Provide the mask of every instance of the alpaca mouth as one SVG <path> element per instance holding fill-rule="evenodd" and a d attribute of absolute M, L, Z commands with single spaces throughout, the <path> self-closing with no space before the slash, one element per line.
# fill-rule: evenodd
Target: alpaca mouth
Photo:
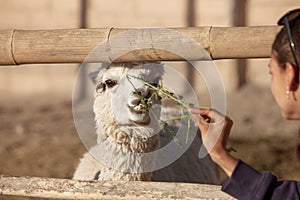
<path fill-rule="evenodd" d="M 140 104 L 138 105 L 133 107 L 133 110 L 136 112 L 140 112 L 145 113 L 147 110 L 146 106 L 144 104 Z"/>
<path fill-rule="evenodd" d="M 141 103 L 135 106 L 128 106 L 130 110 L 132 113 L 141 114 L 145 114 L 149 112 L 147 108 L 144 104 Z"/>
<path fill-rule="evenodd" d="M 136 124 L 144 126 L 144 125 L 148 125 L 150 122 L 151 121 L 149 113 L 149 108 L 148 108 L 144 105 L 141 103 L 135 106 L 129 106 L 128 104 L 129 112 L 129 117 L 130 121 L 131 121 Z"/>

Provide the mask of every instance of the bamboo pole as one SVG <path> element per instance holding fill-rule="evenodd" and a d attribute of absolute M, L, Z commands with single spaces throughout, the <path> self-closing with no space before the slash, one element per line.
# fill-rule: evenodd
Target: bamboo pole
<path fill-rule="evenodd" d="M 8 30 L 0 31 L 0 65 L 30 64 L 41 63 L 82 63 L 88 54 L 101 42 L 108 41 L 114 36 L 121 36 L 119 45 L 110 46 L 94 58 L 94 61 L 105 62 L 109 61 L 123 49 L 122 44 L 127 46 L 142 45 L 149 48 L 129 53 L 121 57 L 116 61 L 139 61 L 143 60 L 152 61 L 157 60 L 166 61 L 185 60 L 180 56 L 167 51 L 151 48 L 160 43 L 167 45 L 176 45 L 183 51 L 190 52 L 188 59 L 195 60 L 207 59 L 207 57 L 194 53 L 186 43 L 186 37 L 193 39 L 203 47 L 212 59 L 241 58 L 265 58 L 269 57 L 272 43 L 276 34 L 280 28 L 276 26 L 262 26 L 260 27 L 201 27 L 179 28 L 167 29 L 175 32 L 163 32 L 159 28 L 151 30 L 155 38 L 151 38 L 152 34 L 144 39 L 145 29 L 121 29 L 115 28 L 93 29 L 41 30 Z M 135 30 L 136 35 L 132 36 L 117 34 Z M 183 36 L 178 36 L 179 32 Z"/>
<path fill-rule="evenodd" d="M 138 181 L 128 182 L 94 181 L 82 181 L 62 179 L 27 177 L 8 177 L 0 176 L 0 199 L 2 194 L 3 195 L 29 197 L 34 197 L 54 199 L 79 199 L 83 200 L 88 199 L 128 199 L 133 200 L 156 199 L 187 199 L 191 200 L 196 199 L 234 199 L 221 191 L 219 186 L 182 183 L 143 182 Z"/>

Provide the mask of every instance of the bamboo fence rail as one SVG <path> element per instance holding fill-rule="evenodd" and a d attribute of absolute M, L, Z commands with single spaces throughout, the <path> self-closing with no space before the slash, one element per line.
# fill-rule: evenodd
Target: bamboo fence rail
<path fill-rule="evenodd" d="M 107 41 L 113 36 L 117 36 L 118 33 L 135 30 L 136 35 L 131 37 L 139 37 L 139 39 L 128 37 L 124 37 L 119 40 L 125 44 L 135 46 L 137 43 L 145 45 L 145 47 L 153 46 L 154 39 L 150 37 L 143 38 L 145 29 L 131 29 L 109 28 L 101 29 L 88 29 L 24 30 L 4 30 L 0 31 L 0 65 L 34 64 L 37 63 L 82 63 L 86 57 L 99 43 Z M 191 51 L 190 47 L 185 45 L 185 39 L 178 36 L 177 32 L 191 39 L 202 45 L 212 59 L 243 58 L 265 58 L 269 57 L 273 40 L 280 27 L 276 26 L 262 26 L 258 27 L 201 27 L 177 28 L 167 29 L 173 31 L 165 34 L 158 28 L 151 29 L 152 33 L 156 33 L 155 43 L 163 42 L 172 45 L 176 44 L 183 51 Z M 122 56 L 116 61 L 139 61 L 143 60 L 150 61 L 167 61 L 184 60 L 183 58 L 170 52 L 152 48 L 147 48 L 136 52 L 132 52 Z M 103 62 L 111 61 L 111 54 L 118 51 L 119 46 L 115 45 L 104 50 L 101 54 L 96 57 L 94 61 Z M 188 59 L 195 60 L 202 60 L 203 56 L 196 53 L 192 53 Z"/>
<path fill-rule="evenodd" d="M 62 179 L 30 177 L 10 177 L 0 176 L 0 199 L 2 194 L 3 195 L 29 197 L 34 197 L 54 199 L 79 199 L 83 200 L 90 199 L 112 199 L 121 200 L 128 199 L 133 200 L 156 199 L 187 199 L 191 200 L 208 199 L 234 199 L 221 191 L 220 190 L 220 186 L 195 184 L 181 183 L 144 182 L 137 181 L 127 182 L 93 181 L 82 181 Z"/>

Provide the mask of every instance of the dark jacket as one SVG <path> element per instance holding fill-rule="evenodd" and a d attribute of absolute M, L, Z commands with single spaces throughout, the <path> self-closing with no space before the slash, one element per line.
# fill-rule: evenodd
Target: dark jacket
<path fill-rule="evenodd" d="M 294 181 L 278 181 L 276 176 L 275 176 L 269 172 L 265 172 L 261 173 L 252 168 L 243 162 L 239 160 L 237 165 L 231 177 L 225 181 L 222 187 L 222 191 L 223 191 L 236 198 L 242 200 L 263 200 L 267 199 L 290 200 L 295 200 L 300 199 L 300 182 Z"/>

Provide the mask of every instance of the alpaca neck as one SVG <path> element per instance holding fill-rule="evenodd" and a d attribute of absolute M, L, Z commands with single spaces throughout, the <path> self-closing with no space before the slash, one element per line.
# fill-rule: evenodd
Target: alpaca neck
<path fill-rule="evenodd" d="M 106 166 L 108 171 L 113 171 L 109 173 L 112 173 L 131 174 L 131 178 L 136 177 L 133 179 L 142 180 L 148 180 L 150 172 L 153 170 L 155 158 L 155 152 L 159 147 L 159 137 L 157 133 L 155 136 L 143 138 L 137 135 L 137 131 L 143 131 L 145 132 L 150 130 L 139 128 L 141 127 L 126 127 L 126 129 L 121 127 L 116 127 L 116 124 L 111 124 L 106 126 L 108 127 L 97 128 L 98 136 L 98 141 L 97 148 L 94 154 L 99 162 L 104 166 Z M 147 179 L 144 177 L 148 177 Z"/>
<path fill-rule="evenodd" d="M 102 142 L 107 140 L 114 145 L 119 147 L 123 151 L 129 153 L 146 153 L 154 151 L 159 148 L 159 138 L 158 134 L 152 135 L 153 130 L 150 128 L 138 126 L 119 126 L 117 123 L 113 122 L 110 124 L 106 124 L 101 127 L 97 127 L 97 132 L 98 138 L 97 142 L 98 144 Z"/>

